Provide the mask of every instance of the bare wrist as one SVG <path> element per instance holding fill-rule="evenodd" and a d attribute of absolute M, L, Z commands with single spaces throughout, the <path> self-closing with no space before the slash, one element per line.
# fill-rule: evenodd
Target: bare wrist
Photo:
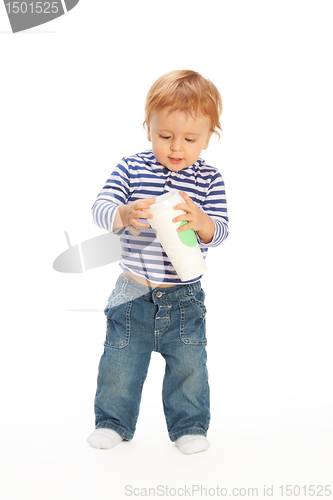
<path fill-rule="evenodd" d="M 207 223 L 205 226 L 205 228 L 197 232 L 200 238 L 203 242 L 207 244 L 211 242 L 214 236 L 215 230 L 215 224 L 213 220 L 210 216 L 207 215 Z"/>

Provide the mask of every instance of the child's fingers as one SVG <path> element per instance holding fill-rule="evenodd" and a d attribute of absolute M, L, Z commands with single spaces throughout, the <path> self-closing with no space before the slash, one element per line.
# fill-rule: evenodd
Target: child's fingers
<path fill-rule="evenodd" d="M 178 210 L 189 211 L 189 207 L 190 208 L 188 204 L 178 204 L 173 207 L 174 210 Z"/>
<path fill-rule="evenodd" d="M 153 217 L 152 214 L 148 213 L 143 210 L 148 209 L 149 209 L 150 205 L 145 202 L 140 202 L 142 201 L 135 203 L 135 217 L 137 218 L 141 218 L 150 219 Z M 150 204 L 155 203 L 152 200 Z"/>
<path fill-rule="evenodd" d="M 191 216 L 189 215 L 191 214 L 184 214 L 180 215 L 172 219 L 173 222 L 175 223 L 179 222 L 192 220 Z"/>
<path fill-rule="evenodd" d="M 193 204 L 194 203 L 190 196 L 189 196 L 183 191 L 178 192 L 180 193 L 183 198 L 186 202 L 187 203 Z"/>
<path fill-rule="evenodd" d="M 137 219 L 141 218 L 146 219 L 151 219 L 153 215 L 146 212 L 138 210 L 136 210 L 134 214 L 134 217 Z"/>
<path fill-rule="evenodd" d="M 157 198 L 153 198 L 149 199 L 146 199 L 145 202 L 149 204 L 147 205 L 150 205 L 154 203 L 155 203 L 156 199 Z"/>
<path fill-rule="evenodd" d="M 191 224 L 191 222 L 186 223 L 188 224 L 184 224 L 176 229 L 177 232 L 181 232 L 185 231 L 189 229 L 194 229 L 193 224 Z"/>
<path fill-rule="evenodd" d="M 156 198 L 150 198 L 152 199 L 137 200 L 135 203 L 135 208 L 145 209 L 150 208 L 150 205 L 154 203 L 155 203 Z"/>
<path fill-rule="evenodd" d="M 130 222 L 131 223 L 128 225 L 136 227 L 138 226 L 143 227 L 148 227 L 151 225 L 148 223 L 144 223 L 139 221 L 138 218 L 133 218 Z"/>
<path fill-rule="evenodd" d="M 136 228 L 132 226 L 129 226 L 129 232 L 134 236 L 138 236 L 140 234 L 141 230 L 140 228 Z"/>

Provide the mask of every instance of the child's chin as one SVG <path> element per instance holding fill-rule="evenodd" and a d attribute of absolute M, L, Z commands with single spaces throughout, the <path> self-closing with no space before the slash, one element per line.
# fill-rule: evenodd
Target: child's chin
<path fill-rule="evenodd" d="M 179 171 L 187 167 L 187 165 L 183 162 L 179 164 L 173 164 L 172 162 L 168 162 L 166 168 L 167 168 L 171 171 Z"/>

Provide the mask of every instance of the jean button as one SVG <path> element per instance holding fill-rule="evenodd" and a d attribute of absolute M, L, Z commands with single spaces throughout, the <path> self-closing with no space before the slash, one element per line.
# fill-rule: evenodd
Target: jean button
<path fill-rule="evenodd" d="M 158 298 L 162 297 L 163 293 L 164 292 L 159 291 L 156 293 L 156 297 Z"/>

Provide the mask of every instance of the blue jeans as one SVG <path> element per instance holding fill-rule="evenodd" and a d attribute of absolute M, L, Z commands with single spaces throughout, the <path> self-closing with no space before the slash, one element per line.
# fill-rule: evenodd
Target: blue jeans
<path fill-rule="evenodd" d="M 133 439 L 140 406 L 142 389 L 147 373 L 152 351 L 159 352 L 165 360 L 165 370 L 162 393 L 163 405 L 169 436 L 172 441 L 185 434 L 198 434 L 206 436 L 210 419 L 208 374 L 206 364 L 206 346 L 204 293 L 199 282 L 152 289 L 136 282 L 121 274 L 104 310 L 107 318 L 107 329 L 103 355 L 100 360 L 95 401 L 96 428 L 107 428 L 115 430 L 125 440 Z"/>

